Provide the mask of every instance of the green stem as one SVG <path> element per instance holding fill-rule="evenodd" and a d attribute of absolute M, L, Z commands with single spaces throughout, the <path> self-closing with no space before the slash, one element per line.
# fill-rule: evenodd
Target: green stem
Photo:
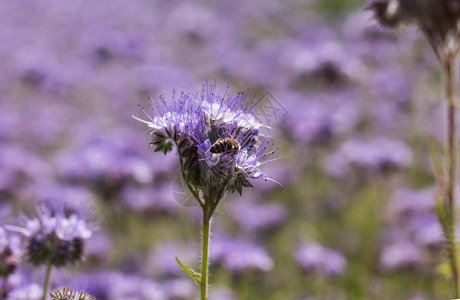
<path fill-rule="evenodd" d="M 208 219 L 207 214 L 205 209 L 203 209 L 203 240 L 202 259 L 201 282 L 201 300 L 208 300 L 207 294 L 208 292 L 208 271 L 209 249 L 209 243 L 211 218 Z"/>
<path fill-rule="evenodd" d="M 46 300 L 48 292 L 50 281 L 52 265 L 50 262 L 47 266 L 45 279 L 43 289 L 43 294 L 41 300 Z"/>
<path fill-rule="evenodd" d="M 450 225 L 452 232 L 451 239 L 449 247 L 451 268 L 453 280 L 455 298 L 459 298 L 460 294 L 458 264 L 458 256 L 455 237 L 455 187 L 457 162 L 456 143 L 456 124 L 455 91 L 455 53 L 447 53 L 445 62 L 446 82 L 446 95 L 448 102 L 448 172 L 449 176 L 447 184 L 447 195 L 450 217 L 449 219 L 451 223 Z"/>

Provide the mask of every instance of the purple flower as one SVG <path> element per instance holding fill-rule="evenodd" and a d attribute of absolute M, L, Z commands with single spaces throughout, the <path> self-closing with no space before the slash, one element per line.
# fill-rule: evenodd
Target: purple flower
<path fill-rule="evenodd" d="M 99 300 L 124 299 L 149 300 L 167 300 L 166 296 L 161 285 L 156 282 L 144 277 L 135 275 L 128 275 L 114 271 L 99 271 L 101 272 L 83 275 L 76 279 L 70 286 L 77 289 L 83 289 Z"/>
<path fill-rule="evenodd" d="M 26 285 L 18 287 L 14 289 L 10 292 L 8 294 L 8 299 L 13 300 L 40 300 L 43 294 L 43 291 L 42 287 L 38 284 L 33 283 L 33 284 Z"/>
<path fill-rule="evenodd" d="M 37 212 L 37 216 L 33 218 L 28 218 L 23 215 L 23 226 L 8 226 L 9 229 L 20 233 L 26 238 L 25 249 L 27 260 L 36 265 L 45 265 L 50 264 L 59 267 L 72 263 L 76 263 L 82 259 L 84 254 L 85 242 L 92 234 L 91 226 L 84 220 L 75 214 L 71 214 L 70 216 L 66 216 L 62 208 L 60 209 L 55 206 L 43 204 Z"/>
<path fill-rule="evenodd" d="M 395 192 L 392 197 L 390 201 L 389 208 L 390 212 L 399 215 L 408 215 L 413 214 L 419 212 L 426 212 L 434 210 L 435 203 L 434 199 L 435 199 L 436 190 L 433 188 L 429 188 L 421 190 L 400 189 Z"/>
<path fill-rule="evenodd" d="M 280 204 L 275 203 L 269 204 L 261 204 L 253 203 L 245 201 L 235 201 L 230 204 L 230 213 L 235 220 L 239 223 L 241 227 L 248 231 L 251 231 L 269 228 L 273 227 L 283 222 L 286 217 L 286 211 L 284 207 Z"/>
<path fill-rule="evenodd" d="M 158 187 L 150 187 L 139 189 L 138 187 L 130 186 L 126 186 L 121 193 L 122 200 L 125 205 L 134 211 L 146 213 L 151 212 L 163 212 L 172 213 L 177 212 L 179 206 L 173 196 L 171 185 L 167 184 L 163 184 Z"/>
<path fill-rule="evenodd" d="M 222 263 L 226 269 L 235 273 L 239 273 L 252 270 L 257 270 L 267 272 L 273 268 L 273 261 L 264 248 L 257 244 L 239 240 L 233 240 L 224 238 L 224 239 L 215 240 L 214 243 L 213 248 L 211 248 L 211 259 Z"/>
<path fill-rule="evenodd" d="M 184 300 L 191 299 L 196 296 L 195 290 L 195 286 L 191 280 L 187 279 L 173 279 L 162 283 L 162 287 L 165 292 L 167 299 Z"/>
<path fill-rule="evenodd" d="M 295 255 L 297 261 L 304 270 L 325 276 L 335 276 L 340 275 L 344 271 L 346 264 L 346 260 L 340 252 L 334 250 L 328 249 L 318 244 L 311 242 L 302 242 L 297 248 Z"/>
<path fill-rule="evenodd" d="M 156 246 L 149 257 L 147 262 L 148 270 L 153 270 L 157 273 L 165 275 L 170 275 L 177 276 L 183 274 L 183 271 L 177 263 L 176 256 L 186 263 L 192 260 L 198 253 L 198 249 L 192 244 L 180 244 L 169 242 L 166 243 L 163 243 Z"/>
<path fill-rule="evenodd" d="M 389 169 L 407 167 L 412 163 L 412 151 L 406 144 L 400 141 L 382 138 L 378 138 L 373 140 L 368 140 L 354 139 L 346 141 L 330 158 L 327 162 L 326 167 L 330 174 L 336 176 L 343 176 L 348 175 L 352 166 L 366 169 L 370 171 L 385 171 Z"/>
<path fill-rule="evenodd" d="M 325 96 L 320 94 L 312 96 L 312 99 L 306 100 L 304 95 L 295 94 L 291 94 L 286 98 L 290 99 L 294 98 L 296 100 L 287 103 L 287 109 L 289 112 L 289 118 L 285 118 L 283 121 L 288 128 L 286 129 L 297 141 L 306 143 L 317 142 L 327 142 L 334 138 L 352 130 L 358 121 L 359 111 L 352 93 L 344 92 Z M 301 143 L 297 143 L 301 147 Z"/>
<path fill-rule="evenodd" d="M 144 111 L 149 120 L 144 120 L 134 116 L 134 118 L 148 125 L 152 138 L 151 145 L 156 146 L 155 151 L 161 151 L 166 153 L 172 150 L 172 145 L 176 146 L 181 164 L 182 175 L 190 188 L 204 193 L 204 199 L 218 203 L 225 191 L 242 193 L 243 187 L 252 187 L 250 180 L 258 178 L 266 180 L 272 180 L 259 168 L 264 164 L 276 159 L 274 155 L 273 142 L 266 140 L 259 131 L 266 126 L 258 121 L 253 114 L 254 107 L 248 97 L 243 93 L 232 94 L 229 87 L 221 93 L 217 91 L 216 86 L 205 83 L 201 95 L 194 95 L 182 93 L 178 96 L 173 94 L 173 100 L 168 104 L 164 99 L 160 98 L 161 105 L 158 107 L 151 101 L 152 110 L 156 111 L 156 116 L 151 116 Z"/>
<path fill-rule="evenodd" d="M 428 246 L 439 246 L 445 241 L 445 237 L 441 226 L 439 222 L 434 213 L 427 213 L 423 214 L 419 214 L 412 217 L 409 225 L 414 233 L 416 242 L 421 245 Z"/>
<path fill-rule="evenodd" d="M 408 241 L 397 241 L 393 243 L 386 245 L 382 251 L 380 257 L 380 263 L 383 269 L 388 271 L 407 268 L 414 267 L 418 266 L 424 262 L 425 262 L 425 255 L 421 248 Z"/>
<path fill-rule="evenodd" d="M 211 287 L 210 294 L 210 299 L 223 300 L 234 300 L 236 299 L 231 289 L 227 287 Z"/>

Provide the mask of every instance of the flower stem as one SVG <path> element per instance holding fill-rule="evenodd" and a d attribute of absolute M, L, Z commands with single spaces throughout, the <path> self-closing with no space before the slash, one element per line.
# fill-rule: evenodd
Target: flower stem
<path fill-rule="evenodd" d="M 203 209 L 203 240 L 202 259 L 201 282 L 201 300 L 208 300 L 207 294 L 208 292 L 208 270 L 209 250 L 209 244 L 210 230 L 211 218 L 208 219 L 207 214 L 205 209 Z"/>
<path fill-rule="evenodd" d="M 52 265 L 50 262 L 47 266 L 45 279 L 43 289 L 43 294 L 41 300 L 46 300 L 48 292 L 50 281 Z"/>
<path fill-rule="evenodd" d="M 456 80 L 455 71 L 455 53 L 447 53 L 445 63 L 446 83 L 446 95 L 448 102 L 448 171 L 447 192 L 448 205 L 450 216 L 449 220 L 452 233 L 450 236 L 452 240 L 449 243 L 450 260 L 454 289 L 454 294 L 455 298 L 459 298 L 460 296 L 458 261 L 457 245 L 455 231 L 455 192 L 456 170 L 457 163 L 456 142 L 456 127 L 455 88 L 454 88 Z"/>

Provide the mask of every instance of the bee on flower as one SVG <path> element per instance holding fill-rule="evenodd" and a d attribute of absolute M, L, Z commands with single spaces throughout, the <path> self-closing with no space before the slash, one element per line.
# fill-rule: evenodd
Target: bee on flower
<path fill-rule="evenodd" d="M 203 242 L 201 274 L 194 271 L 177 259 L 181 266 L 201 288 L 201 300 L 208 299 L 207 293 L 209 246 L 210 228 L 212 216 L 221 200 L 227 192 L 237 192 L 241 195 L 244 187 L 253 187 L 251 181 L 257 179 L 275 181 L 267 176 L 260 167 L 266 163 L 276 160 L 274 144 L 260 130 L 269 127 L 258 121 L 254 114 L 257 107 L 252 100 L 243 93 L 231 93 L 229 86 L 221 93 L 217 92 L 216 85 L 205 82 L 201 94 L 190 94 L 182 93 L 178 95 L 174 93 L 172 101 L 168 103 L 161 97 L 159 106 L 150 101 L 154 116 L 150 115 L 141 107 L 148 120 L 132 116 L 137 120 L 147 124 L 151 137 L 151 145 L 155 147 L 155 151 L 170 152 L 175 145 L 180 161 L 181 174 L 188 188 L 202 209 L 203 215 Z"/>

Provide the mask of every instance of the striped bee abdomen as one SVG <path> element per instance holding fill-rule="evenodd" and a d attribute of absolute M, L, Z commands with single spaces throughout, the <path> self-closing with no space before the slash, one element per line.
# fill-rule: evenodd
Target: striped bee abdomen
<path fill-rule="evenodd" d="M 209 152 L 214 153 L 237 152 L 240 148 L 240 144 L 236 139 L 232 138 L 220 138 L 210 147 Z"/>

